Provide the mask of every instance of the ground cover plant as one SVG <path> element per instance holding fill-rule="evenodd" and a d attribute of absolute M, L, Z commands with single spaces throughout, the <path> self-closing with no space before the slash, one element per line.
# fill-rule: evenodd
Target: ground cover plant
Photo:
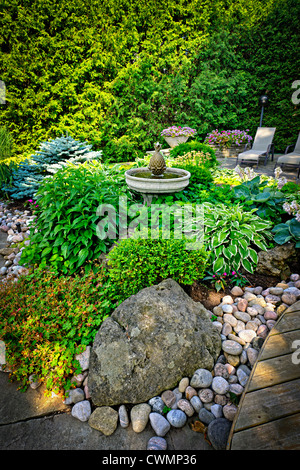
<path fill-rule="evenodd" d="M 97 276 L 92 272 L 88 275 L 79 272 L 74 276 L 59 276 L 55 271 L 38 269 L 20 278 L 17 283 L 11 282 L 6 286 L 0 285 L 1 320 L 0 325 L 0 338 L 5 342 L 6 350 L 6 359 L 8 367 L 11 371 L 11 377 L 19 381 L 21 390 L 27 389 L 29 376 L 33 374 L 46 385 L 47 392 L 62 393 L 72 387 L 70 377 L 81 371 L 79 363 L 74 359 L 74 355 L 83 351 L 86 345 L 91 343 L 102 322 L 118 303 L 121 297 L 119 292 L 117 300 L 105 271 L 98 270 Z"/>

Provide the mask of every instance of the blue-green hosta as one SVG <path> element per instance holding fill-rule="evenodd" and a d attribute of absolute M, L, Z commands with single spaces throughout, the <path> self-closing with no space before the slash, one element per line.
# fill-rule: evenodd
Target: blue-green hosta
<path fill-rule="evenodd" d="M 218 206 L 208 203 L 204 203 L 204 243 L 211 252 L 210 263 L 212 269 L 214 273 L 221 272 L 237 271 L 243 267 L 247 272 L 253 273 L 258 260 L 257 250 L 267 250 L 266 239 L 273 239 L 270 230 L 272 226 L 270 222 L 263 220 L 254 213 L 256 209 L 245 212 L 241 206 L 237 205 L 227 206 L 222 204 Z"/>

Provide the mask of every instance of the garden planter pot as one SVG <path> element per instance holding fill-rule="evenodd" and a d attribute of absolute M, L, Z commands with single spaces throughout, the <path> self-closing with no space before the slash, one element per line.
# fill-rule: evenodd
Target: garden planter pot
<path fill-rule="evenodd" d="M 189 136 L 184 136 L 170 137 L 164 136 L 164 138 L 165 140 L 172 149 L 174 147 L 181 143 L 185 143 L 189 138 Z"/>

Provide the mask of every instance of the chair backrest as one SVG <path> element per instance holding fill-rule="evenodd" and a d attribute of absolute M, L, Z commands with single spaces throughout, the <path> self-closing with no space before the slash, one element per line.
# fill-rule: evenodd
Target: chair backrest
<path fill-rule="evenodd" d="M 276 128 L 258 127 L 257 130 L 253 143 L 252 149 L 255 150 L 261 150 L 266 151 L 269 144 L 271 144 L 273 139 Z"/>
<path fill-rule="evenodd" d="M 300 133 L 299 133 L 297 141 L 295 146 L 294 151 L 300 151 Z"/>

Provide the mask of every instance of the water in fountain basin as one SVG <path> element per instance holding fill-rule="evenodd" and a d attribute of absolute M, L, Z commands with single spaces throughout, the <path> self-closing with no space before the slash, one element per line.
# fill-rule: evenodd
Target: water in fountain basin
<path fill-rule="evenodd" d="M 166 180 L 167 179 L 175 179 L 180 178 L 184 175 L 177 173 L 165 172 L 161 175 L 155 175 L 150 171 L 140 171 L 135 174 L 135 176 L 139 178 L 152 179 Z"/>

